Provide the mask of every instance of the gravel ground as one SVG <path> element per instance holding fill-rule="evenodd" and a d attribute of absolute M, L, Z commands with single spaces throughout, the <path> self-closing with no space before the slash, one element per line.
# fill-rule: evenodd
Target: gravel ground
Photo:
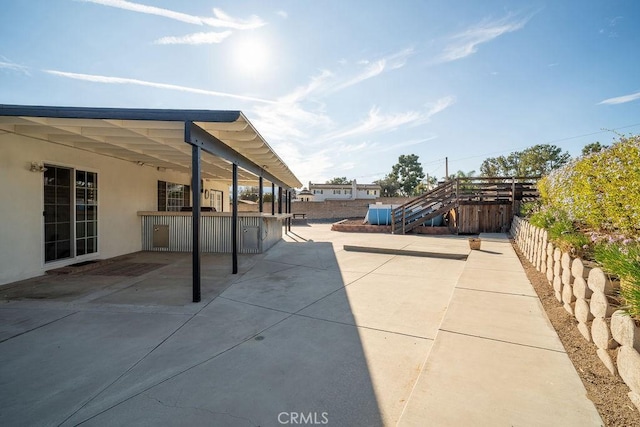
<path fill-rule="evenodd" d="M 562 306 L 555 298 L 553 288 L 548 282 L 545 274 L 538 272 L 514 244 L 514 248 L 518 255 L 528 277 L 540 299 L 549 319 L 556 330 L 565 349 L 586 388 L 588 398 L 594 402 L 606 426 L 640 426 L 640 414 L 628 397 L 629 389 L 619 376 L 613 376 L 604 366 L 596 354 L 597 347 L 592 343 L 588 343 L 577 329 L 577 322 Z M 611 350 L 611 356 L 615 360 L 617 350 Z"/>

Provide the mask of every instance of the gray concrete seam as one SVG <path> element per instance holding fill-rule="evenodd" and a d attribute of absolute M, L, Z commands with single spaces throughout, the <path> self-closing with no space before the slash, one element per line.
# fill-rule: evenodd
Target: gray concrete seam
<path fill-rule="evenodd" d="M 533 298 L 537 299 L 538 297 L 533 295 L 529 295 L 520 293 L 508 292 L 494 291 L 492 290 L 478 289 L 463 287 L 457 287 L 454 289 L 458 289 L 470 291 L 483 292 L 490 293 L 507 295 L 518 296 Z"/>
<path fill-rule="evenodd" d="M 76 314 L 79 312 L 77 311 L 74 312 L 48 322 L 30 329 L 19 333 L 7 338 L 0 340 L 0 343 L 2 343 L 23 335 L 41 328 L 52 324 L 59 321 Z"/>
<path fill-rule="evenodd" d="M 439 333 L 441 331 L 449 333 L 471 337 L 491 341 L 493 341 L 525 347 L 543 350 L 564 354 L 567 352 L 563 350 L 559 350 L 537 346 L 519 343 L 493 338 L 477 335 L 444 329 L 439 329 Z"/>
<path fill-rule="evenodd" d="M 188 314 L 189 317 L 177 328 L 132 365 L 119 375 L 115 379 L 100 390 L 93 396 L 88 399 L 60 423 L 60 427 L 81 410 L 130 372 L 150 355 L 191 321 L 203 310 L 219 297 L 219 294 L 201 307 L 199 310 L 192 314 Z M 224 290 L 228 289 L 233 283 L 232 281 Z M 117 404 L 119 404 L 133 397 L 132 395 L 128 398 Z M 96 414 L 89 419 L 90 419 L 100 414 Z M 88 420 L 88 419 L 81 422 L 82 423 Z"/>
<path fill-rule="evenodd" d="M 410 334 L 394 331 L 377 328 L 366 326 L 358 325 L 350 323 L 327 319 L 318 318 L 313 316 L 301 314 L 294 313 L 293 315 L 297 317 L 301 317 L 310 319 L 320 321 L 338 324 L 347 326 L 351 326 L 360 329 L 364 329 L 376 331 L 391 334 L 425 340 L 430 341 L 435 341 L 435 338 L 431 338 L 427 337 Z"/>
<path fill-rule="evenodd" d="M 416 388 L 420 378 L 423 373 L 430 355 L 433 345 L 428 349 L 423 360 L 419 371 L 412 388 L 405 400 L 403 408 L 398 418 L 397 425 L 403 419 L 405 412 L 411 400 Z M 440 323 L 433 339 L 434 344 L 437 339 L 448 310 L 455 294 L 456 286 L 453 286 L 451 291 L 447 305 L 445 311 L 440 319 Z M 464 269 L 464 267 L 456 280 L 456 285 L 460 278 Z"/>
<path fill-rule="evenodd" d="M 265 328 L 244 340 L 204 360 L 178 372 L 151 385 L 142 390 L 139 391 L 93 415 L 88 418 L 77 423 L 77 425 L 81 425 L 102 414 L 150 390 L 155 387 L 208 362 L 232 350 L 262 334 L 266 331 L 280 324 L 293 316 L 291 313 L 290 315 L 275 323 Z M 72 414 L 58 426 L 62 426 L 73 414 Z M 174 333 L 180 329 L 183 327 L 179 327 Z M 141 359 L 136 365 L 143 360 Z M 77 413 L 80 409 L 73 413 Z M 87 402 L 82 407 L 86 406 Z"/>

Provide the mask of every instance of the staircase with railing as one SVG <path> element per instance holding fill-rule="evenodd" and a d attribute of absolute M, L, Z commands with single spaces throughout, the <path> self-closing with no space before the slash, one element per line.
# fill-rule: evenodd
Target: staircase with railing
<path fill-rule="evenodd" d="M 484 177 L 480 178 L 457 178 L 448 180 L 442 183 L 435 188 L 397 207 L 392 210 L 392 234 L 405 234 L 427 223 L 431 220 L 458 207 L 462 204 L 475 204 L 479 205 L 494 204 L 511 204 L 515 208 L 516 201 L 536 199 L 538 195 L 536 187 L 536 183 L 539 177 Z"/>

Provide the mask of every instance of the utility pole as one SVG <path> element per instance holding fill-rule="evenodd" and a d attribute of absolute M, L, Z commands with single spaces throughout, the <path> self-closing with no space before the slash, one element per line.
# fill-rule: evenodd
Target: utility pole
<path fill-rule="evenodd" d="M 449 179 L 448 166 L 448 157 L 445 157 L 445 180 L 447 180 Z"/>

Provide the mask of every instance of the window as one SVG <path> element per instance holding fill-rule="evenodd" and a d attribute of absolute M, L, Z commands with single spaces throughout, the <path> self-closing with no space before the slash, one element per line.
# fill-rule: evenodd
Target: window
<path fill-rule="evenodd" d="M 352 190 L 350 189 L 346 189 L 345 192 L 345 194 L 352 194 Z"/>
<path fill-rule="evenodd" d="M 97 196 L 98 196 L 97 181 L 97 173 L 81 171 L 76 170 L 76 177 L 76 255 L 78 256 L 97 252 L 98 227 Z"/>
<path fill-rule="evenodd" d="M 341 190 L 339 189 L 334 189 L 333 192 L 333 194 L 341 194 Z"/>
<path fill-rule="evenodd" d="M 158 181 L 157 191 L 158 199 L 158 211 L 180 211 L 182 207 L 186 207 L 191 206 L 190 199 L 190 185 L 185 185 L 162 181 Z"/>

